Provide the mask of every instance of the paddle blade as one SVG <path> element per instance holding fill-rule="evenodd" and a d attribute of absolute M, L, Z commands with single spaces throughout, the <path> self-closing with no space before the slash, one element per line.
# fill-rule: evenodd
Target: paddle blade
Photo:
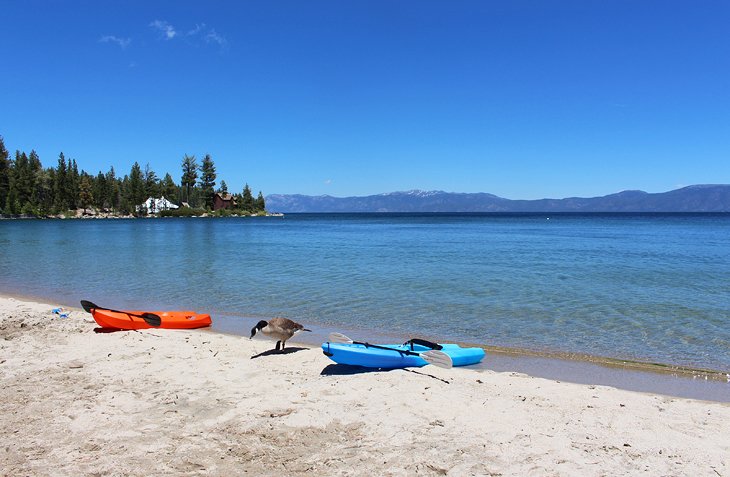
<path fill-rule="evenodd" d="M 86 312 L 91 313 L 91 309 L 95 309 L 98 308 L 95 304 L 89 301 L 85 300 L 81 300 L 81 304 L 83 308 Z"/>
<path fill-rule="evenodd" d="M 353 340 L 348 337 L 347 336 L 337 332 L 333 332 L 329 334 L 328 341 L 332 343 L 338 343 L 353 344 Z"/>
<path fill-rule="evenodd" d="M 424 359 L 428 363 L 435 366 L 444 368 L 449 369 L 453 367 L 453 362 L 450 356 L 445 353 L 441 351 L 431 350 L 420 354 L 420 357 Z"/>
<path fill-rule="evenodd" d="M 161 326 L 161 317 L 155 314 L 151 313 L 143 313 L 141 316 L 147 324 L 151 325 L 149 326 L 157 327 Z"/>

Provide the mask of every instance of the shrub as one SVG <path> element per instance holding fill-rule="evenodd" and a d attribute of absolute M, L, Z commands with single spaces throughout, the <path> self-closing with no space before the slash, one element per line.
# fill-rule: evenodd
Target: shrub
<path fill-rule="evenodd" d="M 188 217 L 199 216 L 205 214 L 207 210 L 200 208 L 194 208 L 182 207 L 177 209 L 171 210 L 164 210 L 159 212 L 159 217 Z"/>

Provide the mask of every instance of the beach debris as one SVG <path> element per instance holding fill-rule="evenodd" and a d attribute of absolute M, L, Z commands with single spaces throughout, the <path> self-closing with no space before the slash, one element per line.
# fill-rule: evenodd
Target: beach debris
<path fill-rule="evenodd" d="M 52 313 L 60 316 L 58 317 L 60 318 L 68 318 L 70 313 L 70 312 L 66 310 L 62 307 L 58 307 L 53 309 L 52 308 Z"/>
<path fill-rule="evenodd" d="M 426 467 L 437 474 L 438 475 L 448 475 L 448 469 L 442 468 L 430 463 L 425 465 L 427 466 Z"/>
<path fill-rule="evenodd" d="M 71 369 L 79 369 L 84 367 L 84 363 L 80 361 L 72 361 L 68 363 L 68 367 Z"/>

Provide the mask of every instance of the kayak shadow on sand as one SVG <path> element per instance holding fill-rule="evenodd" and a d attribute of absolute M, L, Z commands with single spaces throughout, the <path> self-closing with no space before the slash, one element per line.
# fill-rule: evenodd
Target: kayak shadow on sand
<path fill-rule="evenodd" d="M 321 371 L 320 375 L 327 376 L 337 376 L 361 374 L 376 372 L 390 372 L 398 370 L 412 373 L 431 378 L 450 384 L 450 382 L 444 379 L 424 372 L 406 368 L 389 369 L 375 368 L 342 364 L 330 364 Z"/>
<path fill-rule="evenodd" d="M 328 376 L 335 376 L 350 375 L 388 371 L 383 369 L 343 364 L 331 364 L 324 367 L 319 375 Z"/>
<path fill-rule="evenodd" d="M 116 328 L 94 327 L 93 332 L 98 334 L 115 333 L 119 332 L 128 333 L 132 332 L 136 333 L 140 333 L 140 329 L 122 329 Z M 157 335 L 150 333 L 145 333 L 151 336 L 155 336 L 159 337 L 162 335 Z M 143 329 L 142 331 L 147 332 L 152 330 Z"/>
<path fill-rule="evenodd" d="M 268 350 L 253 356 L 249 359 L 254 359 L 267 356 L 271 356 L 289 354 L 295 353 L 301 351 L 308 349 L 309 348 L 293 347 L 288 347 L 283 350 L 278 350 L 274 349 Z"/>
<path fill-rule="evenodd" d="M 97 327 L 92 330 L 96 333 L 114 333 L 124 331 L 137 331 L 135 330 L 125 330 L 114 328 L 109 328 Z"/>

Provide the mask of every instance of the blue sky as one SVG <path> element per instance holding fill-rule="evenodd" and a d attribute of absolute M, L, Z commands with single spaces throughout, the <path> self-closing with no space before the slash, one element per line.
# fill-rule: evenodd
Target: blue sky
<path fill-rule="evenodd" d="M 212 155 L 220 177 L 236 192 L 248 182 L 256 192 L 346 196 L 414 189 L 493 193 L 511 199 L 602 195 L 628 189 L 660 192 L 695 183 L 730 183 L 730 1 L 712 1 L 487 1 L 321 1 L 161 2 L 0 0 L 1 19 L 0 132 L 9 151 L 36 149 L 45 167 L 55 165 L 61 150 L 91 174 L 114 166 L 118 173 L 128 173 L 134 161 L 179 180 L 183 154 Z"/>

